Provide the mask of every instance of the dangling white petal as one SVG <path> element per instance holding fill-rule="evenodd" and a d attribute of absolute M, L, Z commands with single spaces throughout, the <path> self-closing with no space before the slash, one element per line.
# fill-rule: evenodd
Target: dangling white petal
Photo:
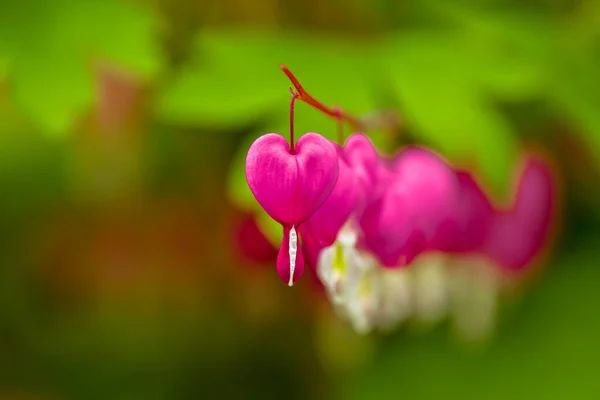
<path fill-rule="evenodd" d="M 290 274 L 289 279 L 288 286 L 293 286 L 294 272 L 295 272 L 297 252 L 297 233 L 294 226 L 292 226 L 289 236 L 289 246 L 290 268 Z"/>
<path fill-rule="evenodd" d="M 449 307 L 450 297 L 449 279 L 447 266 L 445 262 L 444 255 L 432 253 L 420 256 L 410 268 L 413 278 L 414 317 L 418 321 L 429 324 L 437 322 L 447 316 Z"/>
<path fill-rule="evenodd" d="M 334 243 L 333 245 L 322 250 L 319 256 L 317 267 L 317 275 L 327 291 L 328 294 L 333 302 L 336 303 L 340 302 L 343 295 L 344 275 L 346 268 L 346 261 L 343 256 L 343 249 L 338 243 Z"/>
<path fill-rule="evenodd" d="M 343 301 L 345 287 L 349 279 L 352 279 L 356 269 L 360 262 L 356 253 L 355 245 L 357 238 L 357 233 L 351 228 L 350 224 L 346 224 L 340 231 L 338 238 L 333 245 L 322 250 L 319 256 L 317 268 L 317 275 L 327 290 L 329 296 L 334 303 L 339 303 Z"/>
<path fill-rule="evenodd" d="M 380 306 L 378 321 L 379 327 L 385 330 L 390 330 L 396 327 L 410 317 L 413 311 L 412 296 L 412 279 L 409 269 L 396 269 L 392 270 L 385 270 L 381 271 L 382 277 L 382 300 Z"/>
<path fill-rule="evenodd" d="M 476 258 L 471 258 L 463 260 L 452 268 L 452 322 L 455 332 L 463 339 L 469 341 L 482 341 L 488 338 L 492 333 L 496 323 L 497 311 L 500 288 L 500 282 L 495 267 L 482 259 Z"/>
<path fill-rule="evenodd" d="M 380 309 L 381 293 L 381 276 L 377 270 L 372 268 L 355 275 L 356 279 L 352 281 L 348 288 L 347 297 L 347 302 L 348 318 L 355 331 L 360 334 L 364 334 L 368 333 L 377 327 L 378 314 Z"/>

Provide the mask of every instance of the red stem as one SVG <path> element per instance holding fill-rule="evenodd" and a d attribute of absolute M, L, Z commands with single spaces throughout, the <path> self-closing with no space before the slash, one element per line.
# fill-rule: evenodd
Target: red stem
<path fill-rule="evenodd" d="M 334 109 L 330 108 L 312 97 L 302 86 L 293 74 L 283 63 L 280 68 L 291 81 L 297 92 L 299 99 L 328 115 L 337 119 L 346 121 L 356 129 L 359 130 L 363 130 L 364 126 L 358 118 L 344 112 L 340 108 Z"/>
<path fill-rule="evenodd" d="M 290 89 L 292 92 L 292 96 L 290 104 L 290 152 L 291 154 L 295 154 L 294 129 L 294 108 L 295 100 L 299 97 L 299 93 L 294 93 L 291 87 Z"/>

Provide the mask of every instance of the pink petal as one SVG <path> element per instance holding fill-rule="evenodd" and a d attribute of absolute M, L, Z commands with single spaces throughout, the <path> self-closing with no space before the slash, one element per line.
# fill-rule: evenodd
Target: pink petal
<path fill-rule="evenodd" d="M 359 192 L 359 188 L 356 177 L 345 159 L 342 149 L 336 145 L 338 151 L 339 169 L 339 173 L 337 182 L 331 194 L 325 202 L 303 226 L 318 243 L 322 247 L 330 246 L 334 243 L 341 228 L 348 220 L 355 208 Z"/>
<path fill-rule="evenodd" d="M 456 203 L 451 217 L 442 233 L 444 237 L 436 246 L 437 250 L 448 252 L 463 253 L 474 251 L 482 246 L 490 233 L 495 212 L 489 200 L 472 176 L 463 170 L 456 173 L 459 187 L 458 200 Z"/>
<path fill-rule="evenodd" d="M 270 216 L 283 225 L 298 225 L 306 220 L 323 204 L 334 188 L 338 175 L 338 159 L 336 150 L 332 143 L 317 133 L 307 133 L 298 140 L 295 149 L 295 154 L 290 153 L 287 140 L 280 135 L 272 133 L 261 136 L 255 141 L 249 149 L 246 161 L 246 175 L 249 186 L 256 199 Z"/>
<path fill-rule="evenodd" d="M 345 157 L 355 176 L 360 189 L 362 199 L 358 200 L 365 205 L 364 206 L 378 197 L 383 192 L 388 182 L 393 178 L 393 173 L 386 163 L 377 151 L 368 137 L 361 133 L 355 133 L 348 138 L 343 149 Z"/>
<path fill-rule="evenodd" d="M 303 251 L 305 255 L 305 261 L 308 266 L 310 270 L 316 271 L 318 260 L 319 255 L 324 246 L 319 245 L 312 235 L 312 234 L 307 228 L 307 224 L 302 224 L 299 229 Z"/>
<path fill-rule="evenodd" d="M 420 253 L 429 248 L 437 240 L 436 236 L 442 223 L 448 219 L 454 209 L 458 190 L 456 178 L 451 169 L 435 154 L 424 149 L 411 147 L 401 152 L 395 163 L 395 175 L 383 195 L 367 207 L 360 220 L 362 234 L 359 244 L 376 254 L 384 266 L 393 267 L 407 264 Z"/>
<path fill-rule="evenodd" d="M 556 205 L 556 188 L 554 178 L 550 169 L 545 163 L 540 160 L 530 157 L 527 161 L 525 169 L 519 181 L 514 207 L 511 209 L 497 214 L 494 220 L 493 231 L 488 240 L 482 247 L 484 253 L 491 257 L 502 267 L 508 270 L 520 270 L 528 266 L 542 249 L 548 238 Z"/>
<path fill-rule="evenodd" d="M 377 180 L 381 166 L 380 158 L 375 148 L 369 138 L 365 135 L 361 133 L 355 133 L 346 140 L 344 147 L 344 152 L 346 159 L 353 170 L 357 178 L 363 189 L 367 189 Z"/>

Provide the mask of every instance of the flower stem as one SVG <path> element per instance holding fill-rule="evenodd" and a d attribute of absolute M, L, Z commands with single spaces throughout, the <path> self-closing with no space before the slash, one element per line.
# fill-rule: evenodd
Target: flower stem
<path fill-rule="evenodd" d="M 290 90 L 292 93 L 292 97 L 290 103 L 290 153 L 295 155 L 294 127 L 294 110 L 295 100 L 300 97 L 299 93 L 295 93 L 291 87 Z"/>
<path fill-rule="evenodd" d="M 363 130 L 364 124 L 357 118 L 344 112 L 340 108 L 334 109 L 326 106 L 311 96 L 302 86 L 293 74 L 283 63 L 280 68 L 286 75 L 289 78 L 297 92 L 299 99 L 330 116 L 340 120 L 344 120 L 354 127 L 355 130 Z"/>

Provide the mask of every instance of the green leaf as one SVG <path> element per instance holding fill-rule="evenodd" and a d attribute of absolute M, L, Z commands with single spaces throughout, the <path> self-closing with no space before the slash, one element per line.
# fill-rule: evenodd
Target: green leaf
<path fill-rule="evenodd" d="M 270 31 L 248 30 L 204 30 L 197 39 L 195 57 L 165 89 L 158 106 L 158 113 L 166 121 L 178 123 L 192 123 L 230 127 L 242 126 L 270 112 L 283 112 L 288 106 L 290 82 L 279 68 L 279 64 L 286 64 L 296 75 L 307 91 L 326 105 L 338 104 L 348 111 L 356 113 L 371 111 L 375 106 L 367 79 L 372 77 L 368 54 L 372 52 L 367 46 L 349 38 L 303 35 Z"/>
<path fill-rule="evenodd" d="M 165 90 L 158 102 L 157 109 L 158 116 L 169 123 L 190 124 L 201 124 L 205 126 L 215 126 L 223 128 L 234 128 L 246 125 L 258 119 L 277 107 L 284 107 L 289 93 L 284 85 L 274 86 L 259 76 L 246 75 L 246 68 L 244 75 L 226 68 L 212 67 L 208 69 L 199 69 L 195 67 L 186 67 Z"/>
<path fill-rule="evenodd" d="M 462 52 L 463 37 L 445 34 L 414 32 L 405 35 L 390 47 L 389 64 L 394 87 L 397 91 L 407 123 L 415 128 L 417 134 L 424 141 L 438 148 L 453 161 L 460 164 L 466 162 L 474 164 L 497 192 L 506 193 L 513 168 L 516 152 L 515 135 L 507 121 L 492 107 L 480 83 L 478 74 L 472 68 L 469 52 Z"/>
<path fill-rule="evenodd" d="M 89 72 L 76 63 L 63 61 L 73 56 L 67 55 L 62 51 L 46 47 L 36 52 L 23 53 L 14 64 L 12 75 L 14 96 L 18 106 L 51 136 L 63 136 L 72 125 L 78 115 L 82 113 L 93 101 L 93 78 Z M 40 72 L 40 64 L 44 66 L 43 73 Z"/>
<path fill-rule="evenodd" d="M 94 9 L 89 1 L 83 2 L 87 6 L 81 13 L 95 13 L 94 21 L 98 23 L 91 32 L 92 36 L 91 40 L 98 54 L 142 79 L 152 79 L 159 74 L 163 66 L 164 61 L 156 34 L 160 28 L 156 15 L 151 10 L 131 1 L 122 0 L 92 2 Z"/>
<path fill-rule="evenodd" d="M 26 0 L 18 3 L 6 3 L 0 7 L 0 57 L 9 77 L 16 102 L 26 116 L 46 132 L 54 136 L 64 136 L 72 127 L 78 116 L 92 105 L 95 93 L 95 81 L 93 63 L 100 61 L 112 63 L 141 78 L 149 78 L 158 73 L 160 65 L 160 55 L 154 40 L 154 28 L 152 16 L 147 10 L 135 7 L 130 2 L 118 0 L 108 0 L 100 2 L 92 2 L 81 0 L 51 0 L 41 3 L 36 1 Z"/>
<path fill-rule="evenodd" d="M 443 0 L 433 0 L 422 4 L 426 10 L 452 26 L 454 34 L 459 33 L 463 36 L 452 50 L 464 60 L 466 66 L 489 93 L 503 100 L 514 101 L 532 100 L 542 93 L 549 68 L 556 54 L 555 48 L 559 36 L 557 23 L 546 13 L 538 12 L 534 13 L 522 7 L 504 6 L 500 8 L 485 6 L 478 2 L 469 5 L 462 2 L 450 2 Z"/>
<path fill-rule="evenodd" d="M 590 65 L 575 65 L 571 64 L 560 68 L 562 79 L 557 79 L 551 84 L 549 96 L 552 103 L 558 112 L 563 114 L 577 127 L 582 139 L 588 144 L 588 148 L 592 153 L 597 163 L 597 167 L 600 168 L 600 86 L 597 79 L 599 69 L 595 68 Z"/>

